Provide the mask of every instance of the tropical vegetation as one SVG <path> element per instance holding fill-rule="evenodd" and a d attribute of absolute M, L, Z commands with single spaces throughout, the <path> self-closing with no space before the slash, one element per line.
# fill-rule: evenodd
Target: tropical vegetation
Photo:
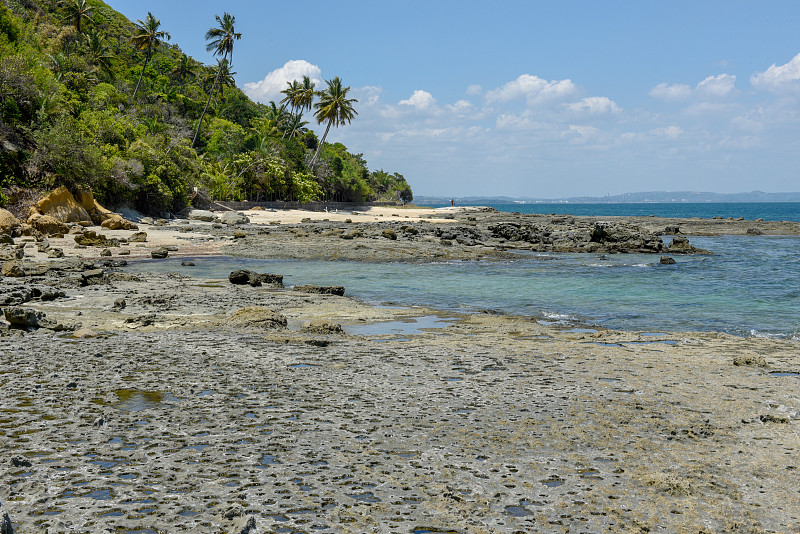
<path fill-rule="evenodd" d="M 0 204 L 22 192 L 64 185 L 70 188 L 91 187 L 99 201 L 113 207 L 127 205 L 147 213 L 177 212 L 189 206 L 198 191 L 218 200 L 342 201 L 411 201 L 412 192 L 402 174 L 369 170 L 362 154 L 353 153 L 340 143 L 325 142 L 331 128 L 345 126 L 357 117 L 357 100 L 348 96 L 350 88 L 338 77 L 326 81 L 321 92 L 310 78 L 289 81 L 280 102 L 255 103 L 234 84 L 233 49 L 246 44 L 246 37 L 236 31 L 236 18 L 228 12 L 218 15 L 205 36 L 212 63 L 206 64 L 183 53 L 153 12 L 133 23 L 100 0 L 0 0 L 0 177 Z M 303 117 L 313 110 L 313 120 L 326 127 L 320 140 Z"/>

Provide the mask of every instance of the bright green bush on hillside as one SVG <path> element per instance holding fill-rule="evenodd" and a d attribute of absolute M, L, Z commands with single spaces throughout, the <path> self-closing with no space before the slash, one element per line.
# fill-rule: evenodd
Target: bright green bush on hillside
<path fill-rule="evenodd" d="M 134 24 L 100 0 L 0 0 L 0 188 L 7 191 L 14 187 L 91 187 L 100 202 L 113 207 L 127 205 L 149 213 L 176 212 L 188 206 L 195 188 L 205 188 L 214 199 L 371 201 L 376 200 L 412 200 L 411 190 L 402 175 L 369 171 L 363 155 L 350 153 L 344 145 L 323 143 L 315 162 L 313 158 L 320 141 L 309 129 L 302 113 L 314 111 L 318 122 L 341 127 L 342 121 L 331 123 L 331 103 L 336 95 L 316 91 L 311 82 L 288 84 L 282 103 L 256 104 L 236 87 L 227 62 L 229 47 L 242 46 L 234 30 L 235 18 L 227 13 L 217 19 L 212 49 L 221 59 L 208 66 L 184 54 L 177 45 L 168 43 L 168 28 L 162 28 L 156 14 L 145 14 Z M 343 96 L 348 92 L 337 78 L 333 80 Z M 328 108 L 313 103 L 318 97 Z"/>

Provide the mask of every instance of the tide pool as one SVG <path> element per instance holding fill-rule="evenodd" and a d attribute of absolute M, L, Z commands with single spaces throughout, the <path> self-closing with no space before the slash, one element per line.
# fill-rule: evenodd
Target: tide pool
<path fill-rule="evenodd" d="M 130 265 L 128 271 L 160 272 L 177 271 L 199 278 L 225 278 L 233 270 L 242 268 L 284 275 L 284 284 L 344 285 L 347 295 L 370 303 L 427 306 L 440 309 L 466 312 L 486 310 L 532 316 L 545 319 L 635 331 L 720 331 L 742 336 L 758 335 L 800 340 L 800 238 L 779 236 L 721 236 L 690 239 L 694 245 L 716 253 L 709 256 L 675 256 L 676 265 L 660 265 L 658 255 L 616 255 L 529 253 L 510 261 L 453 262 L 426 264 L 394 263 L 375 264 L 333 261 L 262 260 L 227 257 L 194 257 L 195 267 L 180 267 L 181 259 L 137 262 Z"/>

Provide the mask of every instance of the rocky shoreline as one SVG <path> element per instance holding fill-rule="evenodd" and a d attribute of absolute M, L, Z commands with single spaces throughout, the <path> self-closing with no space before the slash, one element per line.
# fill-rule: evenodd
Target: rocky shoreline
<path fill-rule="evenodd" d="M 529 317 L 444 313 L 431 309 L 367 306 L 341 295 L 340 288 L 284 288 L 279 277 L 242 271 L 222 280 L 196 280 L 188 263 L 175 273 L 142 275 L 119 269 L 131 258 L 150 258 L 161 249 L 169 256 L 212 254 L 375 261 L 429 261 L 502 257 L 523 250 L 647 251 L 656 255 L 695 252 L 680 240 L 666 250 L 656 234 L 684 235 L 725 229 L 725 233 L 799 233 L 796 223 L 602 220 L 501 214 L 479 210 L 420 212 L 400 209 L 368 213 L 305 214 L 296 221 L 276 212 L 248 212 L 231 225 L 218 220 L 136 221 L 138 228 L 97 229 L 72 223 L 61 237 L 14 230 L 5 245 L 0 307 L 16 323 L 0 327 L 0 514 L 17 533 L 64 532 L 598 532 L 794 532 L 800 530 L 800 502 L 797 491 L 800 358 L 795 343 L 710 333 L 665 333 L 658 336 L 548 325 Z M 409 328 L 402 336 L 369 327 L 391 321 Z M 97 246 L 74 241 L 90 231 L 106 239 Z"/>

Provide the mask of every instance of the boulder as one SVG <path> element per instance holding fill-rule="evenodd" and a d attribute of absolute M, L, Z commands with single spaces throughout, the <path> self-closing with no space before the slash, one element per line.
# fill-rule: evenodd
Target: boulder
<path fill-rule="evenodd" d="M 142 231 L 133 234 L 128 238 L 128 242 L 138 242 L 142 243 L 147 241 L 147 233 Z"/>
<path fill-rule="evenodd" d="M 20 226 L 20 221 L 12 214 L 8 211 L 4 209 L 0 208 L 0 234 L 10 234 Z"/>
<path fill-rule="evenodd" d="M 671 257 L 663 255 L 662 255 L 659 263 L 665 265 L 671 265 L 676 263 L 675 259 Z"/>
<path fill-rule="evenodd" d="M 213 212 L 205 210 L 191 210 L 188 216 L 189 220 L 197 220 L 207 222 L 212 222 L 216 221 L 217 217 Z"/>
<path fill-rule="evenodd" d="M 11 324 L 12 327 L 26 329 L 35 329 L 40 327 L 40 321 L 45 318 L 45 313 L 28 308 L 16 306 L 10 306 L 5 308 L 4 309 L 4 316 L 7 322 Z"/>
<path fill-rule="evenodd" d="M 23 270 L 22 263 L 18 260 L 11 260 L 3 263 L 1 272 L 3 276 L 8 277 L 25 277 L 25 271 Z"/>
<path fill-rule="evenodd" d="M 272 329 L 285 329 L 288 323 L 286 317 L 280 313 L 265 307 L 248 307 L 239 309 L 235 312 L 227 319 L 226 323 L 237 326 L 254 327 Z"/>
<path fill-rule="evenodd" d="M 150 256 L 154 259 L 163 259 L 168 257 L 168 255 L 169 251 L 164 247 L 158 247 L 158 248 L 152 251 Z"/>
<path fill-rule="evenodd" d="M 75 236 L 74 239 L 77 244 L 87 246 L 93 246 L 106 248 L 109 247 L 115 247 L 119 246 L 119 242 L 115 239 L 110 239 L 103 235 L 92 231 L 86 231 L 81 234 Z"/>
<path fill-rule="evenodd" d="M 91 285 L 98 285 L 108 283 L 108 279 L 102 267 L 97 269 L 92 269 L 86 270 L 81 273 L 80 284 L 83 287 Z"/>
<path fill-rule="evenodd" d="M 668 252 L 678 254 L 708 254 L 709 252 L 703 249 L 699 249 L 690 244 L 688 238 L 681 236 L 675 236 L 667 248 Z"/>
<path fill-rule="evenodd" d="M 58 234 L 65 234 L 69 232 L 69 226 L 49 215 L 35 216 L 30 217 L 29 222 L 32 227 L 44 235 L 51 236 Z"/>
<path fill-rule="evenodd" d="M 248 217 L 243 214 L 238 212 L 229 211 L 220 215 L 217 219 L 220 223 L 229 225 L 248 224 L 250 221 Z"/>
<path fill-rule="evenodd" d="M 745 231 L 747 235 L 763 235 L 763 231 L 757 228 L 749 228 Z"/>
<path fill-rule="evenodd" d="M 100 223 L 101 227 L 111 230 L 117 230 L 121 229 L 126 230 L 138 230 L 138 226 L 134 223 L 125 219 L 121 216 L 117 214 L 112 214 L 105 216 L 104 220 Z"/>
<path fill-rule="evenodd" d="M 675 235 L 680 234 L 680 230 L 678 226 L 666 226 L 663 233 L 667 235 Z"/>
<path fill-rule="evenodd" d="M 91 223 L 91 218 L 89 214 L 75 199 L 65 186 L 61 186 L 53 191 L 37 203 L 32 209 L 43 215 L 49 215 L 58 221 L 66 223 L 69 222 L 84 222 Z"/>
<path fill-rule="evenodd" d="M 267 273 L 257 273 L 253 271 L 244 269 L 240 269 L 232 272 L 229 275 L 229 280 L 232 284 L 241 285 L 248 284 L 254 287 L 266 284 L 281 287 L 283 287 L 283 275 Z"/>
<path fill-rule="evenodd" d="M 345 292 L 345 288 L 341 286 L 325 286 L 303 285 L 295 285 L 293 288 L 294 291 L 316 294 L 343 296 Z"/>
<path fill-rule="evenodd" d="M 391 229 L 384 229 L 382 232 L 382 236 L 387 239 L 393 240 L 397 240 L 397 235 L 395 231 Z"/>

